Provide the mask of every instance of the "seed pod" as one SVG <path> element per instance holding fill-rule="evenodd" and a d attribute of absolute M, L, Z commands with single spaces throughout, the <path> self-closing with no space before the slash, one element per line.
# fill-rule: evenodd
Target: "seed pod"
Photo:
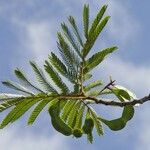
<path fill-rule="evenodd" d="M 91 118 L 86 118 L 84 124 L 82 128 L 85 134 L 88 134 L 92 132 L 90 131 L 92 131 L 94 126 L 94 122 L 92 118 L 90 117 Z"/>
<path fill-rule="evenodd" d="M 81 129 L 75 129 L 73 130 L 73 134 L 76 138 L 80 138 L 81 137 L 83 133 Z"/>
<path fill-rule="evenodd" d="M 125 106 L 122 114 L 122 117 L 125 122 L 127 122 L 133 118 L 134 114 L 134 110 L 133 106 Z"/>
<path fill-rule="evenodd" d="M 108 126 L 111 130 L 116 131 L 123 129 L 126 125 L 129 120 L 131 120 L 134 114 L 134 110 L 133 106 L 125 106 L 121 117 L 117 119 L 112 120 L 108 120 L 101 118 L 99 119 Z"/>
<path fill-rule="evenodd" d="M 69 136 L 72 134 L 72 128 L 71 128 L 60 118 L 59 113 L 60 109 L 59 111 L 59 106 L 57 102 L 56 104 L 52 105 L 49 109 L 49 113 L 51 117 L 51 121 L 53 126 L 56 130 L 64 135 Z"/>
<path fill-rule="evenodd" d="M 116 131 L 123 129 L 125 127 L 126 123 L 122 118 L 119 118 L 117 119 L 112 120 L 108 121 L 110 120 L 101 119 L 101 121 L 107 125 L 111 130 Z"/>

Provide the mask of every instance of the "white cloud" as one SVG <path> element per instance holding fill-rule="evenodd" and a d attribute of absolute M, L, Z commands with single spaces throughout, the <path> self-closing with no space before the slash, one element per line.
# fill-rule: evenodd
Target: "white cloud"
<path fill-rule="evenodd" d="M 104 77 L 107 78 L 110 76 L 108 75 L 112 75 L 113 79 L 115 79 L 117 82 L 118 83 L 122 84 L 128 87 L 136 93 L 138 94 L 137 97 L 146 95 L 144 94 L 149 94 L 150 78 L 149 79 L 150 70 L 148 67 L 144 66 L 137 66 L 136 64 L 129 62 L 125 61 L 127 60 L 122 60 L 119 58 L 113 56 L 113 58 L 107 59 L 103 64 L 101 69 L 101 64 L 97 69 L 99 70 L 99 75 L 101 75 L 101 73 L 100 71 L 103 70 Z"/>
<path fill-rule="evenodd" d="M 149 141 L 150 137 L 150 126 L 149 128 L 150 124 L 150 116 L 149 118 L 150 111 L 148 103 L 147 106 L 146 105 L 144 111 L 143 108 L 140 112 L 139 119 L 138 117 L 139 127 L 138 134 L 137 138 L 138 136 L 137 144 L 135 148 L 137 149 L 135 150 L 141 150 L 141 149 L 145 150 L 149 150 L 150 148 L 150 139 Z"/>
<path fill-rule="evenodd" d="M 127 44 L 132 39 L 136 37 L 138 33 L 140 28 L 139 29 L 140 25 L 139 22 L 137 22 L 136 18 L 134 18 L 127 6 L 123 3 L 119 1 L 109 1 L 109 13 L 107 13 L 111 15 L 111 20 L 109 24 L 107 25 L 109 26 L 108 28 L 109 32 L 108 33 L 110 37 L 114 39 L 114 38 L 123 44 Z"/>
<path fill-rule="evenodd" d="M 41 16 L 41 20 L 24 20 L 16 14 L 11 18 L 14 24 L 15 24 L 20 28 L 22 32 L 19 35 L 22 40 L 22 46 L 26 48 L 29 52 L 33 52 L 36 58 L 40 61 L 44 58 L 48 56 L 47 55 L 50 50 L 54 50 L 56 47 L 56 32 L 59 26 L 58 27 L 58 22 L 60 22 L 55 14 L 50 18 L 52 19 L 46 18 L 43 19 L 43 11 L 39 11 L 37 16 Z M 135 37 L 138 32 L 139 28 L 139 23 L 134 19 L 130 13 L 130 9 L 129 11 L 127 7 L 125 7 L 123 3 L 116 1 L 101 1 L 99 2 L 100 6 L 95 3 L 94 3 L 89 0 L 86 2 L 90 3 L 90 7 L 91 9 L 90 13 L 95 16 L 96 13 L 101 5 L 107 3 L 109 4 L 108 10 L 108 14 L 112 16 L 110 21 L 108 25 L 108 32 L 109 38 L 113 38 L 113 40 L 115 40 L 119 41 L 119 44 L 126 44 L 134 37 Z M 59 7 L 63 9 L 57 10 L 60 12 L 61 16 L 64 15 L 68 14 L 69 12 L 75 14 L 78 21 L 81 21 L 82 18 L 78 19 L 77 16 L 81 16 L 82 12 L 81 12 L 75 10 L 80 10 L 83 5 L 84 1 L 74 1 L 73 4 L 69 0 L 63 1 L 65 0 L 56 0 L 58 1 L 54 3 L 59 3 Z M 107 39 L 103 41 L 107 44 Z M 65 19 L 68 16 L 64 16 Z M 17 3 L 16 6 L 18 6 Z M 71 6 L 74 5 L 74 7 Z M 67 9 L 67 14 L 66 12 Z"/>
<path fill-rule="evenodd" d="M 27 35 L 26 38 L 26 42 L 24 43 L 28 43 L 28 45 L 26 44 L 28 48 L 29 49 L 34 52 L 32 53 L 35 54 L 36 58 L 38 61 L 44 59 L 45 56 L 46 58 L 49 51 L 50 53 L 50 48 L 53 49 L 55 44 L 54 35 L 53 31 L 54 25 L 51 24 L 47 22 L 41 22 L 37 23 L 31 23 L 25 26 Z"/>
<path fill-rule="evenodd" d="M 27 133 L 24 135 L 19 134 L 24 131 L 18 132 L 17 128 L 8 128 L 0 131 L 0 149 L 3 150 L 34 150 L 32 149 L 41 150 L 61 150 L 59 149 L 69 150 L 69 149 L 65 141 L 63 140 L 65 139 L 60 137 L 62 136 L 55 134 L 57 135 L 53 135 L 49 138 L 43 135 L 40 135 L 36 136 L 35 134 L 29 133 Z"/>

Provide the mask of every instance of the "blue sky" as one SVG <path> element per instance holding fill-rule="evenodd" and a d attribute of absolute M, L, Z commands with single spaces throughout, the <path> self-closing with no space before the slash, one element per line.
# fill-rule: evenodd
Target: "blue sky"
<path fill-rule="evenodd" d="M 113 0 L 109 1 L 105 0 L 97 0 L 93 1 L 89 0 L 78 0 L 74 1 L 68 0 L 25 0 L 14 0 L 12 1 L 0 0 L 0 80 L 8 80 L 6 79 L 16 80 L 13 73 L 13 69 L 17 67 L 23 68 L 30 77 L 34 78 L 28 62 L 30 60 L 34 60 L 42 65 L 47 56 L 50 51 L 57 51 L 56 44 L 56 32 L 59 31 L 61 22 L 66 20 L 67 16 L 72 15 L 76 17 L 81 26 L 81 17 L 82 7 L 84 3 L 89 3 L 91 10 L 91 18 L 95 15 L 98 9 L 104 4 L 108 4 L 108 14 L 112 16 L 106 28 L 97 42 L 93 50 L 97 50 L 112 45 L 117 45 L 120 49 L 106 60 L 94 73 L 96 78 L 101 78 L 105 81 L 107 81 L 110 74 L 115 79 L 116 79 L 118 83 L 127 87 L 136 93 L 138 98 L 149 94 L 150 80 L 149 76 L 150 72 L 149 64 L 150 62 L 149 58 L 150 54 L 149 48 L 150 34 L 149 28 L 150 24 L 149 18 L 150 10 L 150 1 L 120 0 Z M 104 137 L 99 137 L 95 134 L 95 139 L 92 145 L 88 144 L 85 138 L 78 140 L 71 138 L 65 137 L 58 133 L 52 128 L 48 114 L 44 112 L 40 115 L 39 120 L 31 127 L 26 127 L 27 114 L 22 119 L 0 131 L 0 144 L 2 150 L 33 150 L 33 148 L 37 150 L 63 150 L 85 149 L 90 150 L 106 149 L 108 150 L 115 149 L 150 150 L 150 141 L 149 143 L 150 132 L 149 103 L 148 103 L 136 108 L 136 113 L 133 120 L 129 122 L 126 128 L 118 132 L 113 132 L 106 128 Z M 0 92 L 13 92 L 4 87 L 0 83 Z M 104 107 L 100 107 L 100 111 L 107 112 L 109 108 Z M 1 119 L 6 112 L 0 115 L 0 119 Z"/>

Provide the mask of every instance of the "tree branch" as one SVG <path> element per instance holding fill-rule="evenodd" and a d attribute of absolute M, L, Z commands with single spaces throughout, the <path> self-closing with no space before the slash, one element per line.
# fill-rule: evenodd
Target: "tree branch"
<path fill-rule="evenodd" d="M 100 99 L 100 100 L 96 98 L 92 97 L 86 97 L 86 99 L 92 100 L 97 104 L 102 104 L 108 106 L 116 106 L 120 107 L 129 106 L 135 106 L 137 104 L 142 104 L 148 101 L 150 101 L 150 93 L 149 95 L 144 97 L 140 99 L 136 99 L 131 101 L 124 102 L 110 101 L 105 101 Z"/>
<path fill-rule="evenodd" d="M 69 94 L 71 95 L 47 95 L 31 97 L 19 97 L 15 99 L 19 99 L 17 100 L 21 99 L 20 100 L 26 99 L 41 98 L 39 99 L 51 98 L 55 98 L 61 100 L 69 100 L 67 99 L 74 100 L 80 100 L 85 103 L 84 101 L 87 100 L 87 103 L 86 105 L 93 103 L 91 104 L 100 104 L 108 106 L 115 106 L 119 107 L 130 106 L 135 106 L 137 104 L 142 104 L 148 101 L 150 101 L 150 93 L 149 95 L 144 97 L 140 99 L 135 99 L 131 101 L 120 102 L 106 99 L 105 100 L 103 99 L 99 99 L 95 97 L 86 96 L 81 94 L 79 95 L 75 95 L 71 94 L 73 95 Z M 2 101 L 14 99 L 15 98 L 7 98 L 5 99 L 0 99 L 0 101 Z M 94 102 L 90 102 L 88 100 L 90 100 Z"/>

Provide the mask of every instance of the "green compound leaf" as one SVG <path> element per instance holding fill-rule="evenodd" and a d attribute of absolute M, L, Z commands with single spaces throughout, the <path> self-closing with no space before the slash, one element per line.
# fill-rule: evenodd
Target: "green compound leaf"
<path fill-rule="evenodd" d="M 65 36 L 68 40 L 69 42 L 72 46 L 80 58 L 81 56 L 82 58 L 80 51 L 79 45 L 78 44 L 74 38 L 74 37 L 65 23 L 64 23 L 62 24 L 61 25 L 61 26 L 63 30 Z"/>
<path fill-rule="evenodd" d="M 29 87 L 31 87 L 37 91 L 40 92 L 44 93 L 42 90 L 34 85 L 33 86 L 33 82 L 32 84 L 31 82 L 21 70 L 17 68 L 14 72 L 15 72 L 15 74 L 20 81 L 25 85 Z"/>
<path fill-rule="evenodd" d="M 97 81 L 92 82 L 88 84 L 88 85 L 84 87 L 84 91 L 86 92 L 89 91 L 94 88 L 102 85 L 102 81 L 101 80 L 97 80 Z"/>
<path fill-rule="evenodd" d="M 96 129 L 99 136 L 103 135 L 103 128 L 101 122 L 98 118 L 97 114 L 96 113 L 92 108 L 91 111 L 91 116 L 94 122 L 94 125 Z"/>
<path fill-rule="evenodd" d="M 22 100 L 18 98 L 13 99 L 8 101 L 6 101 L 0 104 L 0 112 L 2 112 L 11 107 L 14 106 L 19 103 L 23 101 Z"/>
<path fill-rule="evenodd" d="M 75 20 L 71 15 L 68 20 L 69 20 L 69 21 L 72 26 L 74 33 L 76 36 L 81 46 L 83 47 L 83 42 L 81 36 L 79 32 L 79 30 L 76 24 Z M 80 53 L 80 55 L 81 55 L 81 54 Z"/>
<path fill-rule="evenodd" d="M 75 128 L 80 129 L 82 125 L 83 118 L 85 109 L 85 105 L 81 105 L 80 110 L 79 108 L 78 114 L 76 120 Z"/>
<path fill-rule="evenodd" d="M 49 54 L 49 59 L 51 63 L 60 74 L 67 78 L 70 82 L 74 83 L 74 79 L 68 70 L 64 63 L 63 63 L 52 51 L 50 56 Z"/>
<path fill-rule="evenodd" d="M 28 99 L 26 100 L 26 99 L 24 100 L 18 104 L 17 104 L 15 108 L 13 108 L 3 120 L 1 124 L 0 125 L 1 130 L 3 128 L 9 124 L 11 121 L 11 123 L 17 120 L 18 119 L 26 112 L 35 104 L 40 100 L 36 99 Z"/>
<path fill-rule="evenodd" d="M 0 95 L 0 102 L 9 101 L 10 100 L 24 98 L 25 96 L 24 95 L 16 94 L 2 93 Z"/>
<path fill-rule="evenodd" d="M 106 16 L 99 24 L 96 29 L 95 32 L 93 32 L 91 36 L 86 42 L 83 48 L 82 53 L 84 58 L 86 58 L 86 57 L 92 48 L 95 43 L 95 42 L 100 34 L 107 23 L 110 17 L 111 16 Z"/>
<path fill-rule="evenodd" d="M 117 47 L 110 47 L 112 48 L 107 48 L 95 54 L 86 61 L 86 66 L 84 72 L 85 73 L 86 73 L 92 70 L 93 69 L 103 61 L 107 55 L 115 51 L 116 49 L 117 51 Z"/>
<path fill-rule="evenodd" d="M 57 72 L 56 72 L 48 61 L 45 61 L 46 64 L 44 65 L 45 67 L 46 72 L 47 72 L 50 77 L 59 88 L 61 89 L 62 93 L 69 93 L 69 90 L 67 86 L 62 80 Z"/>
<path fill-rule="evenodd" d="M 54 100 L 52 99 L 48 98 L 50 99 L 45 99 L 40 101 L 39 103 L 34 109 L 30 115 L 29 119 L 28 120 L 28 125 L 32 125 L 35 121 L 40 113 L 49 102 L 50 104 L 50 101 Z"/>
<path fill-rule="evenodd" d="M 67 121 L 68 116 L 70 112 L 74 106 L 76 102 L 74 99 L 74 101 L 72 100 L 68 100 L 68 101 L 64 107 L 63 112 L 61 118 L 65 121 Z"/>
<path fill-rule="evenodd" d="M 29 95 L 34 95 L 34 93 L 30 91 L 21 85 L 13 82 L 11 81 L 4 81 L 1 83 L 9 88 L 14 89 L 14 90 L 22 92 Z"/>
<path fill-rule="evenodd" d="M 107 8 L 107 5 L 104 5 L 100 10 L 97 15 L 93 22 L 89 32 L 89 36 L 91 37 L 91 36 L 96 29 L 102 18 Z"/>
<path fill-rule="evenodd" d="M 57 92 L 52 86 L 52 84 L 51 86 L 48 80 L 47 80 L 43 72 L 37 65 L 35 62 L 30 62 L 30 66 L 31 65 L 33 70 L 35 73 L 36 77 L 38 81 L 44 89 L 46 92 L 50 92 L 57 93 Z"/>
<path fill-rule="evenodd" d="M 77 112 L 81 105 L 81 104 L 82 103 L 77 101 L 76 103 L 72 108 L 68 116 L 68 125 L 70 125 L 73 129 L 74 127 L 74 122 L 76 122 L 76 120 Z"/>

